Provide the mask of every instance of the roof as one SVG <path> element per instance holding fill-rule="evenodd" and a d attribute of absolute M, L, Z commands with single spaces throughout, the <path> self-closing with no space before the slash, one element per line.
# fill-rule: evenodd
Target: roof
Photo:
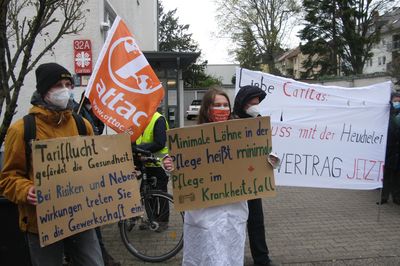
<path fill-rule="evenodd" d="M 298 55 L 301 51 L 300 52 L 300 48 L 299 46 L 295 48 L 287 51 L 280 56 L 277 61 L 279 62 L 284 60 L 287 59 L 291 58 Z"/>
<path fill-rule="evenodd" d="M 185 69 L 189 66 L 195 62 L 200 55 L 200 52 L 162 52 L 148 51 L 144 51 L 143 53 L 148 61 L 150 65 L 164 68 L 176 68 Z"/>
<path fill-rule="evenodd" d="M 395 30 L 400 30 L 400 7 L 396 7 L 391 10 L 392 11 L 387 12 L 381 16 L 379 17 L 378 21 L 383 24 L 381 31 L 383 33 L 389 32 Z"/>

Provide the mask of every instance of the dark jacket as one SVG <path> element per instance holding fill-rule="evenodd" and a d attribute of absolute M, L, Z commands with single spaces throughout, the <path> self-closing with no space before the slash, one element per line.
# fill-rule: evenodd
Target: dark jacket
<path fill-rule="evenodd" d="M 233 112 L 233 116 L 236 118 L 250 118 L 251 116 L 247 114 L 244 110 L 244 108 L 248 101 L 252 99 L 253 98 L 258 97 L 260 102 L 266 97 L 266 93 L 261 89 L 255 86 L 248 85 L 243 87 L 242 87 L 237 94 L 235 98 Z"/>
<path fill-rule="evenodd" d="M 386 155 L 385 162 L 385 167 L 388 168 L 398 171 L 400 170 L 400 164 L 399 166 L 400 160 L 399 156 L 400 150 L 400 115 L 397 111 L 392 108 L 391 111 L 389 121 L 388 131 L 387 138 Z"/>
<path fill-rule="evenodd" d="M 95 136 L 96 135 L 100 135 L 103 133 L 105 125 L 104 124 L 100 119 L 96 117 L 96 116 L 92 111 L 87 109 L 85 105 L 83 104 L 79 114 L 83 117 L 87 119 L 89 121 L 93 128 Z M 76 113 L 78 113 L 79 107 L 79 103 L 78 103 L 74 101 L 74 103 L 73 108 Z"/>

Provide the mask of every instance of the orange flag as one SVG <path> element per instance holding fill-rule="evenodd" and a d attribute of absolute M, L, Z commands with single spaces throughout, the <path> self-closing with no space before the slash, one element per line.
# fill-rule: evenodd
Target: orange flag
<path fill-rule="evenodd" d="M 131 33 L 121 18 L 117 17 L 114 22 L 96 63 L 94 71 L 90 79 L 86 90 L 85 95 L 90 100 L 94 114 L 107 125 L 119 133 L 125 132 L 131 135 L 131 140 L 135 141 L 144 130 L 146 126 L 149 122 L 164 96 L 164 90 L 159 80 L 141 51 Z"/>

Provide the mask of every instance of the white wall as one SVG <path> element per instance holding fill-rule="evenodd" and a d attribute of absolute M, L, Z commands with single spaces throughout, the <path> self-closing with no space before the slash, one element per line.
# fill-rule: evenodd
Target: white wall
<path fill-rule="evenodd" d="M 157 0 L 108 0 L 119 16 L 123 18 L 130 30 L 135 36 L 136 41 L 138 42 L 139 46 L 142 51 L 157 51 L 157 26 L 158 22 L 157 11 Z"/>
<path fill-rule="evenodd" d="M 387 46 L 388 44 L 392 42 L 392 35 L 390 34 L 386 34 L 381 36 L 381 40 L 378 44 L 374 44 L 372 49 L 371 50 L 372 54 L 373 52 L 373 57 L 365 63 L 363 73 L 366 74 L 374 73 L 379 72 L 387 72 L 387 64 L 391 62 L 392 60 L 392 56 L 391 52 L 388 51 Z M 385 63 L 383 63 L 383 57 L 385 57 Z M 370 60 L 372 60 L 372 66 L 370 61 Z"/>
<path fill-rule="evenodd" d="M 340 80 L 322 81 L 314 82 L 311 83 L 315 84 L 321 84 L 327 86 L 331 86 L 352 87 L 360 87 L 367 86 L 387 81 L 391 81 L 391 77 L 389 76 L 381 76 L 377 77 L 367 77 L 358 79 Z"/>

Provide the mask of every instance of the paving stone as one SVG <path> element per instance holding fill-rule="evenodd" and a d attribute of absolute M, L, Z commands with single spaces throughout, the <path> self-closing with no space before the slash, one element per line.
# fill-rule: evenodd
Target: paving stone
<path fill-rule="evenodd" d="M 400 265 L 400 206 L 392 203 L 377 206 L 375 203 L 379 197 L 379 190 L 367 191 L 285 187 L 277 187 L 277 197 L 263 200 L 267 239 L 271 257 L 276 265 L 322 266 L 329 265 L 337 266 L 346 265 Z M 102 228 L 104 240 L 109 252 L 124 265 L 147 265 L 152 263 L 145 263 L 135 258 L 127 251 L 120 238 L 117 225 L 109 225 Z M 182 251 L 176 257 L 158 265 L 181 265 Z M 245 266 L 252 266 L 252 260 L 247 240 L 245 252 Z M 152 245 L 153 249 L 168 243 L 160 241 Z"/>

